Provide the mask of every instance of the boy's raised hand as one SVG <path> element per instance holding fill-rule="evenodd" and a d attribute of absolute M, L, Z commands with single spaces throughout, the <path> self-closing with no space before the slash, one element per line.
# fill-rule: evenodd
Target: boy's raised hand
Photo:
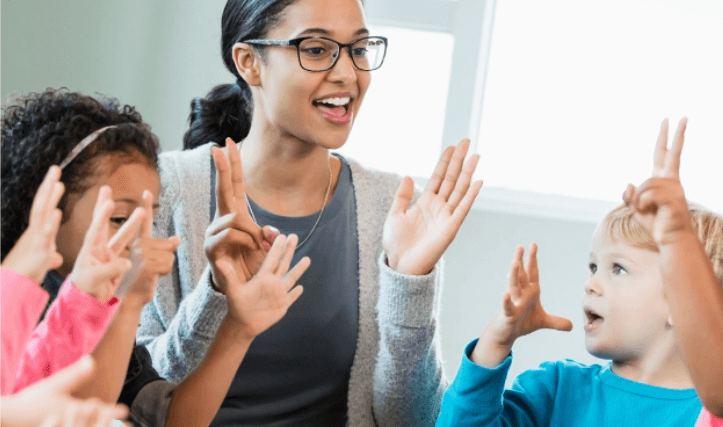
<path fill-rule="evenodd" d="M 626 189 L 623 196 L 624 203 L 636 210 L 636 217 L 639 221 L 652 235 L 658 245 L 674 243 L 682 233 L 694 233 L 683 188 L 680 182 L 679 174 L 681 153 L 683 147 L 685 130 L 687 125 L 687 118 L 683 118 L 679 124 L 670 149 L 668 149 L 668 122 L 666 118 L 662 123 L 655 150 L 653 171 L 652 176 L 637 188 L 630 183 Z"/>
<path fill-rule="evenodd" d="M 143 194 L 144 209 L 146 213 L 141 226 L 138 237 L 131 246 L 130 259 L 134 265 L 122 280 L 129 283 L 127 291 L 119 288 L 116 295 L 123 298 L 125 303 L 136 302 L 140 308 L 151 301 L 155 292 L 156 285 L 160 277 L 170 273 L 175 259 L 174 253 L 180 243 L 180 239 L 177 235 L 166 238 L 152 238 L 153 216 L 153 197 L 150 191 L 145 190 Z"/>
<path fill-rule="evenodd" d="M 523 267 L 524 247 L 517 246 L 508 275 L 508 288 L 503 297 L 502 307 L 488 324 L 482 334 L 472 354 L 472 360 L 479 365 L 490 368 L 494 368 L 503 362 L 510 352 L 513 344 L 517 338 L 540 329 L 553 329 L 563 331 L 570 331 L 573 325 L 571 321 L 565 318 L 548 314 L 541 305 L 540 297 L 539 274 L 536 255 L 538 249 L 536 244 L 532 242 L 526 266 Z"/>
<path fill-rule="evenodd" d="M 240 154 L 233 140 L 226 138 L 226 145 L 228 159 L 218 147 L 212 147 L 212 155 L 217 172 L 216 181 L 216 215 L 207 229 L 205 241 L 205 252 L 210 262 L 214 287 L 225 295 L 228 284 L 224 275 L 218 270 L 217 261 L 222 260 L 232 265 L 242 283 L 251 279 L 260 268 L 274 240 L 279 233 L 269 226 L 261 227 L 255 223 L 248 210 L 245 192 Z"/>
<path fill-rule="evenodd" d="M 276 238 L 261 267 L 253 278 L 245 283 L 240 281 L 237 273 L 231 263 L 224 260 L 217 260 L 217 267 L 228 284 L 226 295 L 228 302 L 228 311 L 227 316 L 237 324 L 242 338 L 249 340 L 253 339 L 284 317 L 290 306 L 301 296 L 303 289 L 301 285 L 295 286 L 302 274 L 306 271 L 310 264 L 309 257 L 304 257 L 289 271 L 290 264 L 295 251 L 298 238 L 293 234 L 287 238 L 281 234 Z"/>
<path fill-rule="evenodd" d="M 56 166 L 51 166 L 35 194 L 29 217 L 29 223 L 27 228 L 7 255 L 3 261 L 2 267 L 14 271 L 31 279 L 37 283 L 41 283 L 48 271 L 59 267 L 62 263 L 62 256 L 56 251 L 56 238 L 62 217 L 62 212 L 56 207 L 64 191 L 64 186 L 59 180 L 61 175 L 60 168 Z"/>
<path fill-rule="evenodd" d="M 482 186 L 482 180 L 471 182 L 475 170 L 479 160 L 479 155 L 473 155 L 464 163 L 469 146 L 469 139 L 464 139 L 456 147 L 450 146 L 443 152 L 431 178 L 417 201 L 409 208 L 415 187 L 411 178 L 405 176 L 399 187 L 384 225 L 382 245 L 391 268 L 401 273 L 409 275 L 426 275 L 432 270 L 456 235 Z"/>
<path fill-rule="evenodd" d="M 129 218 L 110 240 L 108 239 L 109 229 L 109 220 L 114 208 L 114 203 L 111 198 L 111 189 L 107 185 L 100 188 L 91 224 L 86 234 L 73 269 L 70 275 L 72 283 L 80 290 L 93 296 L 102 302 L 106 302 L 112 297 L 121 277 L 131 266 L 131 262 L 120 255 L 136 236 L 146 214 L 144 208 L 136 208 Z"/>

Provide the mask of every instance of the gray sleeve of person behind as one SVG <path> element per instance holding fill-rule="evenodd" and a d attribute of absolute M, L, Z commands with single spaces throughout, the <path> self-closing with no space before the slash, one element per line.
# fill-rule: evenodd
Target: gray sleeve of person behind
<path fill-rule="evenodd" d="M 379 259 L 379 298 L 377 306 L 380 340 L 379 351 L 374 380 L 374 402 L 376 422 L 381 426 L 433 426 L 440 411 L 442 397 L 447 385 L 442 366 L 437 325 L 442 264 L 441 259 L 430 274 L 423 276 L 409 276 L 396 272 L 387 265 L 386 254 L 382 253 Z"/>
<path fill-rule="evenodd" d="M 160 209 L 155 219 L 153 232 L 155 237 L 166 237 L 177 233 L 181 239 L 172 273 L 159 280 L 154 298 L 142 311 L 141 322 L 137 332 L 137 342 L 147 346 L 153 361 L 153 365 L 162 377 L 176 383 L 180 382 L 201 363 L 227 310 L 226 297 L 212 289 L 210 281 L 210 271 L 204 251 L 205 230 L 209 223 L 210 187 L 210 144 L 191 151 L 163 153 L 160 157 L 160 165 L 162 192 L 160 199 Z"/>

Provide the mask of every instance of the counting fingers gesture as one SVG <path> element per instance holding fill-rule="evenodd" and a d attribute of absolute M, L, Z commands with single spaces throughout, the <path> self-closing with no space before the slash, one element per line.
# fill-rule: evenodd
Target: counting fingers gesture
<path fill-rule="evenodd" d="M 261 267 L 252 279 L 244 283 L 239 280 L 238 276 L 231 263 L 224 260 L 217 261 L 218 267 L 227 282 L 228 316 L 237 323 L 244 338 L 250 339 L 254 338 L 284 317 L 290 306 L 301 296 L 303 289 L 301 285 L 295 286 L 300 277 L 310 265 L 309 257 L 304 257 L 289 271 L 290 264 L 296 248 L 297 236 L 293 234 L 287 238 L 282 235 L 276 238 Z"/>
<path fill-rule="evenodd" d="M 636 210 L 636 217 L 640 222 L 652 235 L 658 244 L 665 244 L 675 242 L 682 232 L 689 232 L 693 230 L 684 193 L 679 177 L 680 161 L 684 140 L 687 119 L 683 118 L 680 122 L 672 142 L 672 147 L 668 148 L 668 120 L 663 120 L 655 149 L 653 173 L 651 177 L 638 187 L 629 184 L 623 196 L 625 203 Z"/>
<path fill-rule="evenodd" d="M 383 247 L 387 255 L 389 266 L 401 273 L 412 275 L 423 275 L 429 273 L 452 241 L 469 211 L 482 185 L 482 180 L 470 182 L 479 160 L 479 155 L 473 155 L 464 163 L 469 146 L 469 139 L 464 139 L 457 147 L 450 146 L 443 153 L 432 176 L 418 200 L 410 207 L 409 205 L 413 196 L 413 182 L 411 178 L 405 177 L 399 187 L 384 226 L 383 239 Z"/>
<path fill-rule="evenodd" d="M 218 261 L 222 260 L 230 264 L 239 276 L 239 281 L 243 283 L 255 275 L 261 266 L 272 243 L 278 234 L 276 230 L 268 226 L 261 228 L 249 214 L 246 201 L 241 158 L 234 142 L 228 137 L 226 143 L 228 159 L 221 149 L 213 147 L 212 154 L 217 173 L 216 182 L 216 216 L 206 231 L 205 251 L 210 263 L 215 287 L 222 293 L 226 293 L 227 284 L 224 276 L 218 269 Z"/>

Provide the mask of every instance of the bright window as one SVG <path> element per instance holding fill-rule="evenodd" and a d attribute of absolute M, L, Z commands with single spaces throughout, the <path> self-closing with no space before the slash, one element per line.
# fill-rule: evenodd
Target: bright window
<path fill-rule="evenodd" d="M 690 118 L 680 174 L 688 197 L 722 213 L 723 207 L 720 173 L 723 154 L 723 2 L 712 0 L 613 0 L 605 2 L 509 0 L 498 2 L 496 7 L 481 124 L 477 147 L 482 156 L 480 167 L 486 186 L 504 187 L 525 192 L 550 193 L 581 198 L 618 201 L 628 181 L 637 184 L 650 176 L 652 155 L 660 121 L 667 116 L 671 122 L 671 137 L 681 116 Z"/>

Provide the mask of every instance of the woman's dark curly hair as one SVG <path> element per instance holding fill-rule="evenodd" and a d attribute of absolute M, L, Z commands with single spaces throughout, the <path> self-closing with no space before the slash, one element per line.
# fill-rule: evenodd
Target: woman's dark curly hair
<path fill-rule="evenodd" d="M 106 130 L 63 169 L 61 180 L 65 186 L 65 192 L 59 204 L 65 221 L 69 216 L 75 202 L 87 189 L 93 186 L 99 173 L 108 171 L 99 169 L 109 163 L 99 162 L 112 156 L 112 170 L 124 164 L 144 162 L 157 171 L 159 146 L 158 139 L 151 131 L 150 126 L 144 123 L 140 114 L 130 105 L 121 106 L 117 99 L 100 97 L 95 98 L 65 89 L 48 89 L 43 92 L 10 97 L 2 107 L 1 158 L 2 215 L 1 220 L 1 250 L 3 259 L 27 227 L 33 197 L 50 166 L 60 164 L 79 142 L 94 131 L 113 124 L 117 127 Z"/>

